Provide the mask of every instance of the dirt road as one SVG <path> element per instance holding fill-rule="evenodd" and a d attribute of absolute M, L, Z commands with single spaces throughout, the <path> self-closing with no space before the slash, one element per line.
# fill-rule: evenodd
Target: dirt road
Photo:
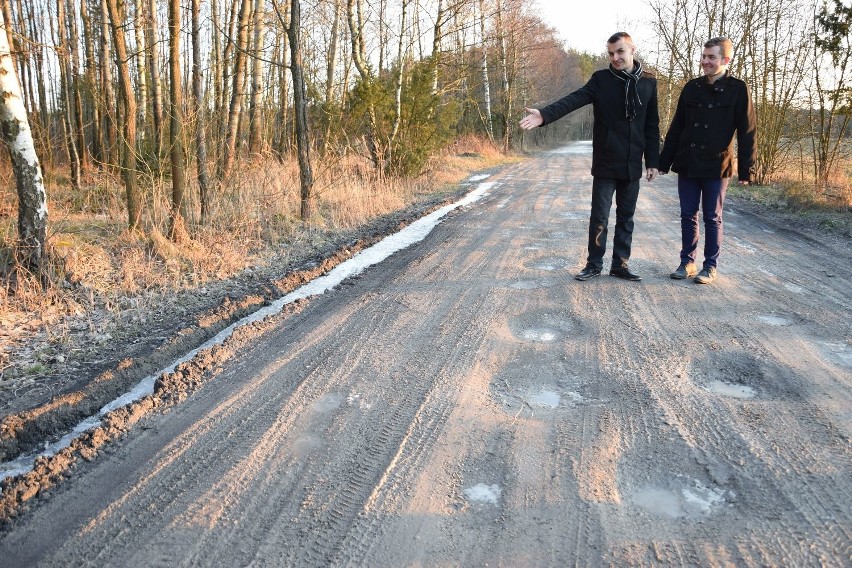
<path fill-rule="evenodd" d="M 0 535 L 0 564 L 7 566 L 485 566 L 714 565 L 843 566 L 852 554 L 852 254 L 845 239 L 816 239 L 729 208 L 719 280 L 708 287 L 670 279 L 680 241 L 674 176 L 642 184 L 631 265 L 645 280 L 634 284 L 605 276 L 582 283 L 572 279 L 584 260 L 590 185 L 588 147 L 581 144 L 531 159 L 488 180 L 496 184 L 483 199 L 443 221 L 427 238 L 288 315 L 273 329 L 258 336 L 195 394 L 166 414 L 152 413 L 105 454 L 88 464 Z"/>

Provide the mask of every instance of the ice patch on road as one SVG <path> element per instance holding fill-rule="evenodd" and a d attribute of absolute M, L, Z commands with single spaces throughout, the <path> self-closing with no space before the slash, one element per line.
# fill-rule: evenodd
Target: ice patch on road
<path fill-rule="evenodd" d="M 778 327 L 787 326 L 791 325 L 791 321 L 783 317 L 774 315 L 761 315 L 756 317 L 760 322 L 774 327 Z"/>
<path fill-rule="evenodd" d="M 679 489 L 669 489 L 651 486 L 640 489 L 632 497 L 632 502 L 642 508 L 656 515 L 675 519 L 679 518 L 707 516 L 726 503 L 724 496 L 725 490 L 704 486 L 700 481 L 695 480 L 692 486 Z"/>
<path fill-rule="evenodd" d="M 395 253 L 423 240 L 451 211 L 469 206 L 483 197 L 495 186 L 495 182 L 483 182 L 458 201 L 447 205 L 419 219 L 397 232 L 386 237 L 377 243 L 359 252 L 324 275 L 314 279 L 286 295 L 229 326 L 200 346 L 184 355 L 165 368 L 141 380 L 133 389 L 104 406 L 97 414 L 82 421 L 70 432 L 54 443 L 48 443 L 42 451 L 22 456 L 0 465 L 0 480 L 31 471 L 37 458 L 51 456 L 67 446 L 82 433 L 101 424 L 101 419 L 109 412 L 152 394 L 156 380 L 160 376 L 174 372 L 179 365 L 189 361 L 202 351 L 221 344 L 229 338 L 237 329 L 280 313 L 284 307 L 299 300 L 322 294 L 331 290 L 345 280 L 359 274 L 368 268 L 383 261 Z M 476 176 L 477 181 L 489 176 Z"/>
<path fill-rule="evenodd" d="M 785 288 L 789 289 L 788 290 L 797 294 L 801 294 L 805 292 L 804 288 L 795 284 L 787 283 L 785 283 Z"/>
<path fill-rule="evenodd" d="M 494 505 L 496 506 L 498 503 L 502 493 L 501 487 L 496 484 L 488 485 L 482 483 L 466 488 L 465 488 L 463 492 L 466 498 L 470 501 Z"/>
<path fill-rule="evenodd" d="M 471 176 L 468 180 L 473 182 L 480 181 L 486 179 L 491 176 L 489 175 L 491 174 L 476 174 L 478 175 Z"/>
<path fill-rule="evenodd" d="M 711 381 L 704 389 L 712 393 L 742 399 L 753 399 L 756 395 L 756 391 L 752 388 L 744 385 L 734 384 L 719 380 Z"/>
<path fill-rule="evenodd" d="M 525 340 L 537 342 L 553 342 L 557 337 L 557 333 L 549 329 L 542 328 L 538 329 L 527 329 L 522 331 L 521 338 Z"/>
<path fill-rule="evenodd" d="M 543 390 L 531 396 L 530 396 L 528 401 L 531 405 L 553 409 L 558 408 L 561 398 L 559 394 L 550 390 Z"/>

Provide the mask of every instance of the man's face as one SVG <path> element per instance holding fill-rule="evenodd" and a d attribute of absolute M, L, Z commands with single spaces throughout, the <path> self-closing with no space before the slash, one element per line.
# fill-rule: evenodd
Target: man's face
<path fill-rule="evenodd" d="M 714 46 L 712 47 L 704 48 L 702 53 L 701 64 L 703 72 L 705 76 L 713 76 L 725 71 L 730 60 L 730 58 L 724 57 L 721 55 L 721 46 Z"/>
<path fill-rule="evenodd" d="M 616 70 L 627 71 L 632 71 L 634 66 L 634 58 L 635 48 L 630 41 L 622 38 L 614 43 L 607 43 L 607 51 L 610 63 Z"/>

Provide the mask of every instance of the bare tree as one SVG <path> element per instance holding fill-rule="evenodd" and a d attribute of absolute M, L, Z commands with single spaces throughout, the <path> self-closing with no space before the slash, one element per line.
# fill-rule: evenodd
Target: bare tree
<path fill-rule="evenodd" d="M 306 89 L 302 62 L 301 35 L 301 11 L 300 0 L 290 0 L 290 21 L 287 31 L 290 47 L 291 60 L 290 67 L 293 83 L 295 120 L 296 124 L 296 138 L 300 176 L 300 216 L 302 220 L 307 220 L 311 216 L 312 202 L 313 174 L 310 159 L 310 144 L 308 126 Z"/>
<path fill-rule="evenodd" d="M 147 47 L 146 53 L 151 83 L 151 101 L 154 131 L 155 153 L 158 160 L 162 150 L 163 136 L 163 104 L 162 83 L 160 71 L 160 53 L 158 35 L 159 26 L 158 21 L 156 0 L 148 0 L 148 7 L 145 22 L 145 31 Z"/>
<path fill-rule="evenodd" d="M 233 76 L 233 89 L 228 117 L 226 135 L 218 176 L 219 179 L 226 179 L 232 169 L 237 149 L 237 140 L 239 123 L 241 115 L 243 98 L 244 97 L 243 88 L 245 78 L 246 52 L 248 41 L 249 23 L 251 11 L 251 0 L 241 0 L 238 33 Z"/>
<path fill-rule="evenodd" d="M 149 89 L 146 56 L 148 52 L 146 41 L 146 35 L 145 31 L 147 23 L 145 0 L 135 0 L 135 22 L 134 29 L 135 33 L 136 49 L 134 54 L 134 58 L 136 62 L 136 74 L 137 84 L 139 120 L 144 127 L 149 124 L 148 117 L 149 113 L 148 108 L 148 91 Z"/>
<path fill-rule="evenodd" d="M 63 110 L 62 114 L 63 126 L 70 165 L 72 185 L 75 191 L 79 191 L 81 171 L 80 158 L 80 150 L 77 145 L 79 140 L 75 133 L 77 123 L 74 117 L 74 82 L 71 74 L 70 49 L 66 29 L 66 0 L 57 0 L 57 27 L 60 82 L 59 94 Z"/>
<path fill-rule="evenodd" d="M 192 80 L 192 87 L 193 93 L 192 102 L 196 120 L 196 162 L 200 197 L 200 219 L 202 224 L 206 224 L 209 218 L 210 197 L 209 193 L 210 183 L 207 167 L 206 122 L 206 116 L 203 103 L 204 98 L 201 65 L 201 40 L 199 11 L 200 13 L 200 0 L 192 0 L 191 14 L 192 20 L 192 47 L 193 51 Z M 218 43 L 214 40 L 214 46 Z"/>
<path fill-rule="evenodd" d="M 29 124 L 22 94 L 10 48 L 3 11 L 0 11 L 0 91 L 0 133 L 9 152 L 15 177 L 19 201 L 18 214 L 18 238 L 17 257 L 22 266 L 35 273 L 40 273 L 45 256 L 46 230 L 48 214 L 45 191 L 41 169 Z"/>
<path fill-rule="evenodd" d="M 254 30 L 253 45 L 251 96 L 249 112 L 249 154 L 256 155 L 262 152 L 262 115 L 263 78 L 263 62 L 262 58 L 264 37 L 264 0 L 255 0 L 253 23 Z"/>
<path fill-rule="evenodd" d="M 123 112 L 120 114 L 122 125 L 121 156 L 121 172 L 125 186 L 128 215 L 128 230 L 132 232 L 138 229 L 141 216 L 141 203 L 138 192 L 136 174 L 137 165 L 135 144 L 136 136 L 136 117 L 137 107 L 128 64 L 129 59 L 124 29 L 125 23 L 118 8 L 117 0 L 105 0 L 109 12 L 113 42 L 115 49 L 115 57 L 118 73 L 119 93 Z"/>
<path fill-rule="evenodd" d="M 480 43 L 482 52 L 481 69 L 484 114 L 483 120 L 489 140 L 493 143 L 494 139 L 491 104 L 490 81 L 488 67 L 488 50 L 487 43 L 486 22 L 484 4 L 484 0 L 478 0 L 479 14 Z"/>
<path fill-rule="evenodd" d="M 180 66 L 180 48 L 181 14 L 180 0 L 169 0 L 169 24 L 170 114 L 170 128 L 169 133 L 172 187 L 169 238 L 178 243 L 189 239 L 185 227 L 186 209 L 184 197 L 186 184 L 183 141 L 182 78 Z"/>

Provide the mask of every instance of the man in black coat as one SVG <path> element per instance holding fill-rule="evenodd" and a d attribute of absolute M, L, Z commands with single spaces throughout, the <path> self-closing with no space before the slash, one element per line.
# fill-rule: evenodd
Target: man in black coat
<path fill-rule="evenodd" d="M 519 125 L 527 130 L 548 124 L 588 104 L 592 104 L 594 112 L 592 173 L 593 177 L 587 264 L 574 278 L 586 280 L 601 274 L 606 246 L 608 218 L 614 193 L 616 201 L 616 219 L 610 275 L 632 281 L 640 281 L 641 277 L 628 269 L 634 224 L 633 220 L 643 171 L 643 157 L 649 182 L 658 174 L 660 138 L 656 78 L 643 70 L 640 62 L 634 59 L 635 49 L 631 36 L 624 32 L 618 32 L 609 38 L 606 46 L 610 63 L 607 69 L 596 71 L 584 86 L 542 109 L 525 109 L 527 113 Z"/>
<path fill-rule="evenodd" d="M 660 159 L 660 172 L 667 173 L 669 169 L 678 173 L 678 191 L 680 203 L 682 242 L 679 267 L 670 275 L 676 280 L 695 276 L 695 283 L 708 284 L 716 280 L 717 264 L 723 237 L 722 213 L 727 186 L 733 171 L 734 158 L 733 139 L 736 131 L 739 184 L 749 184 L 755 161 L 755 145 L 756 123 L 755 114 L 746 83 L 730 75 L 727 68 L 733 54 L 733 45 L 729 39 L 719 37 L 705 42 L 701 60 L 703 76 L 688 82 L 681 93 L 673 120 L 666 136 Z M 705 226 L 704 262 L 700 273 L 695 262 L 699 233 L 698 214 L 700 204 Z"/>

